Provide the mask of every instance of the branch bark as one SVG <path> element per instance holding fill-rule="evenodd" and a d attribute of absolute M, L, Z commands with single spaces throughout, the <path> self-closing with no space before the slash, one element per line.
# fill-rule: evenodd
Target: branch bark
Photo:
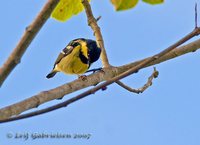
<path fill-rule="evenodd" d="M 153 84 L 153 79 L 158 77 L 159 73 L 154 66 L 154 71 L 148 79 L 146 83 L 141 87 L 139 89 L 135 89 L 128 86 L 120 81 L 119 81 L 114 82 L 123 88 L 130 92 L 135 93 L 137 94 L 142 93 Z"/>
<path fill-rule="evenodd" d="M 97 21 L 94 17 L 92 12 L 91 7 L 88 1 L 89 0 L 82 0 L 82 2 L 83 6 L 84 6 L 88 21 L 88 24 L 92 29 L 96 38 L 97 43 L 98 45 L 101 49 L 101 60 L 104 68 L 105 67 L 110 67 L 109 61 L 108 59 L 104 45 L 104 41 L 102 36 L 100 28 L 97 24 Z"/>
<path fill-rule="evenodd" d="M 35 19 L 30 25 L 26 28 L 24 33 L 17 45 L 4 64 L 2 66 L 0 69 L 0 88 L 6 79 L 8 76 L 17 65 L 18 64 L 20 63 L 21 58 L 34 38 L 50 16 L 52 12 L 56 6 L 58 4 L 59 0 L 48 0 L 47 2 Z"/>
<path fill-rule="evenodd" d="M 62 98 L 63 96 L 81 89 L 86 88 L 86 87 L 95 85 L 105 80 L 107 80 L 124 72 L 131 68 L 132 68 L 150 58 L 149 56 L 148 58 L 118 67 L 104 68 L 104 72 L 101 71 L 90 75 L 88 76 L 86 81 L 78 80 L 76 80 L 47 91 L 44 91 L 27 99 L 15 104 L 8 106 L 4 108 L 0 109 L 0 120 L 8 118 L 12 116 L 17 115 L 23 112 L 32 108 L 35 108 L 40 105 L 44 103 L 55 99 Z M 200 48 L 200 39 L 197 40 L 186 45 L 175 49 L 172 51 L 154 61 L 149 64 L 148 64 L 141 68 L 143 68 L 157 64 L 168 60 L 185 54 L 190 52 L 194 52 Z"/>

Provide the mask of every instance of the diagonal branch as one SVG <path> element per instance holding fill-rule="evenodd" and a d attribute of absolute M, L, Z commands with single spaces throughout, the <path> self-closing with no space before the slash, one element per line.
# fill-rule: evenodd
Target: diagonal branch
<path fill-rule="evenodd" d="M 145 83 L 141 88 L 137 89 L 132 88 L 126 85 L 120 81 L 116 81 L 115 83 L 117 83 L 117 84 L 130 92 L 137 93 L 137 94 L 142 93 L 148 88 L 152 85 L 152 83 L 153 79 L 158 77 L 159 73 L 154 66 L 154 70 L 150 77 L 149 76 L 147 83 L 146 81 L 146 85 Z"/>
<path fill-rule="evenodd" d="M 43 114 L 57 109 L 61 107 L 68 107 L 66 106 L 72 103 L 77 100 L 78 97 L 74 97 L 74 98 L 69 99 L 66 101 L 62 103 L 57 104 L 50 107 L 48 107 L 44 109 L 39 110 L 24 114 L 23 114 L 19 116 L 8 118 L 9 119 L 0 120 L 0 123 L 8 122 L 18 120 L 27 118 Z M 152 80 L 158 76 L 158 72 L 154 67 L 154 71 L 153 73 L 148 79 L 147 83 L 142 87 L 138 89 L 134 89 L 127 86 L 121 82 L 120 81 L 116 81 L 117 84 L 131 92 L 137 93 L 138 94 L 143 92 L 149 87 L 152 85 Z M 92 94 L 95 92 L 91 91 L 90 94 Z"/>
<path fill-rule="evenodd" d="M 16 47 L 10 55 L 6 61 L 0 69 L 0 87 L 1 87 L 3 83 L 8 76 L 11 72 L 16 66 L 16 65 L 20 63 L 21 58 L 32 41 L 41 28 L 43 26 L 50 16 L 52 12 L 56 6 L 58 4 L 59 0 L 48 0 L 47 2 L 41 11 L 37 16 L 33 22 L 27 27 L 23 35 L 18 43 Z"/>
<path fill-rule="evenodd" d="M 144 68 L 147 67 L 157 64 L 164 62 L 168 60 L 173 59 L 177 57 L 181 56 L 185 54 L 197 51 L 199 48 L 200 50 L 200 39 L 197 40 L 192 42 L 186 45 L 184 45 L 173 50 L 166 54 L 160 58 L 146 65 Z M 130 68 L 150 58 L 151 57 L 147 57 L 147 58 L 133 62 L 129 64 L 121 66 L 119 71 L 121 72 L 122 71 Z"/>
<path fill-rule="evenodd" d="M 97 43 L 100 47 L 102 51 L 101 54 L 101 60 L 104 67 L 110 67 L 110 66 L 106 52 L 104 45 L 104 43 L 103 38 L 101 33 L 100 28 L 97 23 L 98 20 L 94 18 L 91 8 L 90 4 L 89 4 L 88 0 L 82 0 L 82 2 L 83 6 L 84 6 L 88 21 L 88 25 L 91 27 L 94 32 L 94 34 L 96 38 Z"/>
<path fill-rule="evenodd" d="M 185 37 L 167 49 L 158 54 L 148 58 L 132 63 L 119 67 L 106 68 L 104 69 L 104 73 L 101 71 L 88 76 L 86 81 L 76 80 L 53 89 L 49 90 L 50 91 L 45 91 L 33 96 L 32 97 L 18 103 L 8 106 L 4 108 L 0 109 L 0 120 L 6 119 L 11 117 L 12 116 L 17 115 L 23 112 L 32 108 L 36 107 L 41 104 L 51 100 L 63 97 L 65 95 L 87 87 L 90 86 L 95 85 L 102 81 L 107 80 L 106 82 L 99 85 L 75 97 L 70 99 L 73 102 L 77 101 L 98 90 L 106 86 L 111 84 L 116 81 L 125 77 L 133 73 L 138 70 L 148 66 L 153 65 L 184 54 L 189 52 L 193 52 L 200 48 L 200 39 L 193 42 L 187 45 L 183 46 L 179 48 L 174 48 L 176 47 L 192 37 L 198 34 L 199 34 L 199 29 L 196 29 L 193 31 Z M 59 108 L 67 106 L 66 105 L 70 104 L 70 103 L 66 101 L 59 105 L 58 103 Z M 58 108 L 51 108 L 48 112 L 53 110 L 58 109 Z"/>

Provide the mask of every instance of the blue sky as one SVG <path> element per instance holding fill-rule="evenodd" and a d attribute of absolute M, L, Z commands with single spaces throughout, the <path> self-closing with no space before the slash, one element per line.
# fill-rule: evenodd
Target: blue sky
<path fill-rule="evenodd" d="M 199 114 L 200 110 L 199 101 L 200 103 L 199 92 L 200 86 L 199 51 L 163 63 L 156 66 L 160 74 L 149 89 L 140 95 L 130 93 L 114 84 L 108 87 L 107 91 L 100 91 L 67 107 L 44 115 L 5 124 L 0 124 L 0 139 L 2 144 L 11 145 L 11 144 L 20 145 L 28 143 L 34 145 L 42 144 L 47 145 L 56 143 L 57 145 L 68 144 L 80 145 L 84 144 L 93 145 L 108 145 L 112 144 L 119 145 L 123 144 L 138 145 L 195 145 L 200 144 L 199 129 L 200 131 L 200 119 Z M 163 5 L 152 6 L 141 2 L 132 10 L 116 13 L 108 0 L 103 1 L 93 0 L 91 4 L 96 17 L 103 16 L 99 22 L 104 39 L 109 59 L 112 65 L 117 66 L 138 60 L 154 54 L 164 49 L 194 29 L 194 3 L 200 1 L 192 0 L 181 0 L 171 1 L 167 0 Z M 1 102 L 0 107 L 6 106 L 27 98 L 44 90 L 48 90 L 55 87 L 76 79 L 76 76 L 65 75 L 61 73 L 52 79 L 48 80 L 45 77 L 52 67 L 57 56 L 60 51 L 70 40 L 81 37 L 90 38 L 94 39 L 93 33 L 87 25 L 85 14 L 84 12 L 64 23 L 61 23 L 53 19 L 49 19 L 27 50 L 20 63 L 5 82 L 0 91 Z M 44 4 L 46 0 L 34 1 L 20 0 L 22 1 L 2 1 L 2 7 L 0 11 L 1 22 L 0 26 L 0 66 L 4 62 L 19 40 L 24 31 L 25 27 L 29 25 Z M 152 72 L 154 68 L 150 67 L 122 80 L 131 86 L 137 88 L 144 84 L 148 77 Z M 31 135 L 36 134 L 54 134 L 58 133 L 63 134 L 91 134 L 90 139 L 31 139 Z M 63 100 L 55 100 L 40 106 L 38 109 L 44 108 L 53 104 L 61 102 L 82 92 L 84 90 L 65 96 Z M 29 134 L 28 140 L 14 138 L 15 134 Z M 99 61 L 92 66 L 92 68 L 101 67 L 101 62 Z M 8 133 L 12 134 L 13 138 L 7 138 Z M 192 41 L 199 38 L 195 37 Z"/>

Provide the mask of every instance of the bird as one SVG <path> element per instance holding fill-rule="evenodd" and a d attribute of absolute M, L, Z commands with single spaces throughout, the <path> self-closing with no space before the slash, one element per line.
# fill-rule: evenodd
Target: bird
<path fill-rule="evenodd" d="M 99 46 L 98 48 L 96 41 L 89 39 L 82 38 L 78 38 L 71 41 L 69 43 L 60 53 L 57 58 L 55 62 L 52 70 L 46 77 L 47 79 L 51 78 L 55 76 L 57 72 L 62 72 L 66 74 L 74 74 L 80 76 L 83 74 L 90 68 L 91 64 L 98 60 L 100 56 L 101 52 L 101 50 Z"/>

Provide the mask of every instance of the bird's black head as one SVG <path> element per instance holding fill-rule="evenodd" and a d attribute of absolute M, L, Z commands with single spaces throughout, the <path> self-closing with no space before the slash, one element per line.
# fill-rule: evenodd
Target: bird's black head
<path fill-rule="evenodd" d="M 100 56 L 101 52 L 101 50 L 97 45 L 96 41 L 88 39 L 86 40 L 88 49 L 88 54 L 89 62 L 92 63 L 98 60 Z"/>

